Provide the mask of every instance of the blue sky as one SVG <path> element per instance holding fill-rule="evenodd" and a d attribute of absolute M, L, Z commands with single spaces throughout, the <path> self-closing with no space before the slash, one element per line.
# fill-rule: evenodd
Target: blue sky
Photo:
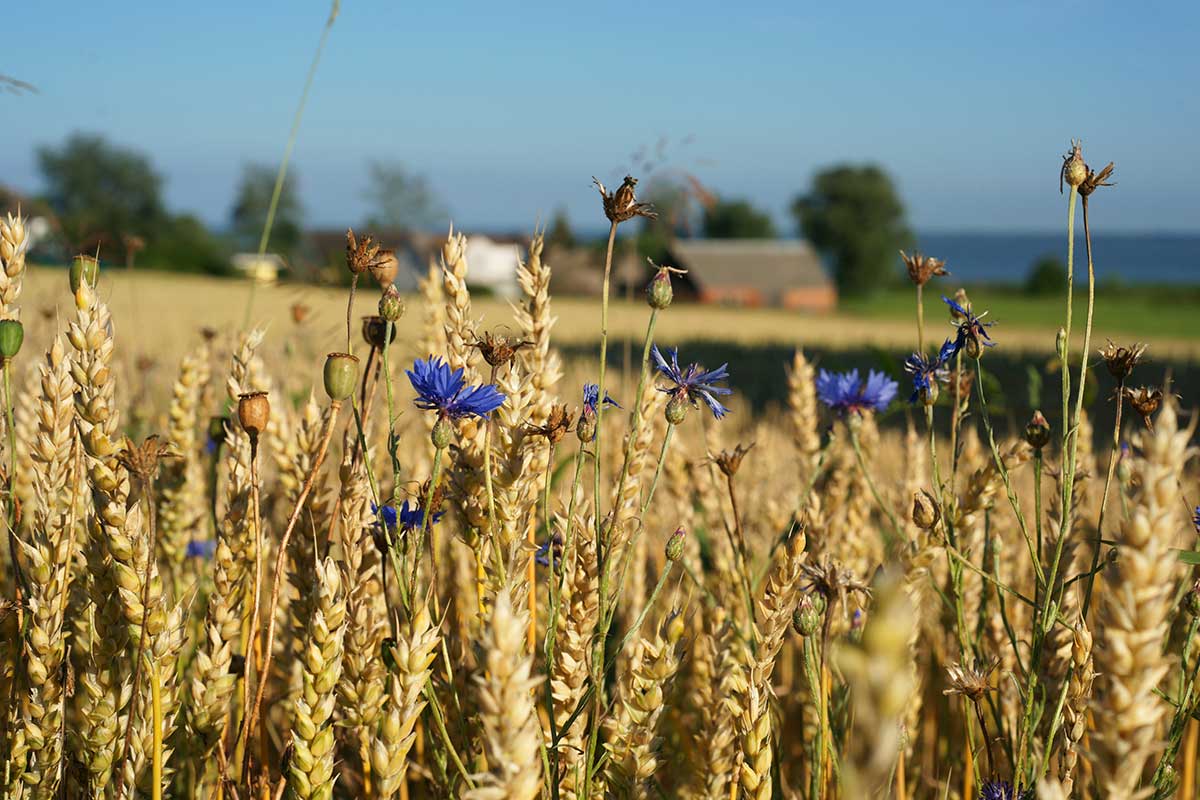
<path fill-rule="evenodd" d="M 723 196 L 751 198 L 790 228 L 785 209 L 818 167 L 840 161 L 877 161 L 895 175 L 917 229 L 1055 229 L 1064 215 L 1055 173 L 1070 136 L 1081 136 L 1094 167 L 1114 159 L 1119 186 L 1093 205 L 1097 229 L 1200 231 L 1200 104 L 1195 101 L 1200 6 L 1195 3 L 1009 2 L 846 4 L 782 2 L 392 3 L 345 0 L 321 64 L 294 157 L 309 222 L 336 225 L 361 221 L 368 159 L 401 161 L 433 182 L 460 227 L 528 229 L 564 205 L 578 227 L 598 227 L 600 213 L 589 176 L 618 182 L 635 150 L 666 140 L 666 164 L 690 171 Z M 36 84 L 38 95 L 0 94 L 0 180 L 30 191 L 39 187 L 33 148 L 84 129 L 147 152 L 164 175 L 169 203 L 223 223 L 243 162 L 278 162 L 307 68 L 330 6 L 307 0 L 166 2 L 27 4 L 7 12 L 0 73 Z"/>

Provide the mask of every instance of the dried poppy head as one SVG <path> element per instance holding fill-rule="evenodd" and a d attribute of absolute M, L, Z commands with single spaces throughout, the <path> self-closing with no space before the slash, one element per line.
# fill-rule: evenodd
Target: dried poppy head
<path fill-rule="evenodd" d="M 910 256 L 901 249 L 900 253 L 907 270 L 908 275 L 912 283 L 918 287 L 923 286 L 934 276 L 944 276 L 949 274 L 945 267 L 945 260 L 926 256 L 919 252 L 915 252 Z"/>
<path fill-rule="evenodd" d="M 933 496 L 927 490 L 921 490 L 913 494 L 912 520 L 920 529 L 928 531 L 933 529 L 939 520 L 941 514 L 938 504 Z"/>
<path fill-rule="evenodd" d="M 368 271 L 374 272 L 383 269 L 388 259 L 395 259 L 392 251 L 383 249 L 368 235 L 362 237 L 361 241 L 356 238 L 352 229 L 348 229 L 346 235 L 346 260 L 347 266 L 351 273 L 356 276 Z"/>
<path fill-rule="evenodd" d="M 656 219 L 657 215 L 651 204 L 637 202 L 635 194 L 635 188 L 638 181 L 631 176 L 626 176 L 622 184 L 614 193 L 610 193 L 600 181 L 593 176 L 593 181 L 601 195 L 605 216 L 614 224 L 619 224 L 639 216 L 651 219 Z"/>
<path fill-rule="evenodd" d="M 397 276 L 399 268 L 399 261 L 392 250 L 381 250 L 379 255 L 371 264 L 369 268 L 372 276 L 382 289 L 392 286 Z"/>
<path fill-rule="evenodd" d="M 387 321 L 382 316 L 365 316 L 362 320 L 362 335 L 367 344 L 372 347 L 380 350 L 395 341 L 396 335 L 396 329 L 392 325 L 389 336 Z"/>
<path fill-rule="evenodd" d="M 1128 400 L 1135 411 L 1141 415 L 1148 430 L 1153 431 L 1153 416 L 1161 406 L 1163 395 L 1161 389 L 1154 387 L 1140 387 L 1136 389 L 1125 388 L 1124 397 Z"/>
<path fill-rule="evenodd" d="M 253 442 L 268 427 L 270 416 L 270 405 L 267 392 L 252 392 L 239 395 L 239 400 L 237 410 L 238 418 L 241 425 Z"/>
<path fill-rule="evenodd" d="M 538 426 L 527 426 L 525 430 L 527 434 L 545 437 L 551 445 L 557 445 L 565 436 L 571 427 L 573 415 L 567 409 L 565 404 L 553 406 L 545 425 Z"/>
<path fill-rule="evenodd" d="M 1146 344 L 1136 343 L 1130 347 L 1117 346 L 1110 340 L 1099 352 L 1110 374 L 1119 382 L 1124 382 L 1130 375 L 1135 367 L 1142 362 L 1146 348 Z"/>

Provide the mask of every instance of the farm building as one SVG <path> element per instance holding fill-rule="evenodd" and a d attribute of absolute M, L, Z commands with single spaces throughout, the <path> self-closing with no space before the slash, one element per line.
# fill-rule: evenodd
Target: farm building
<path fill-rule="evenodd" d="M 741 239 L 680 239 L 671 244 L 666 263 L 688 271 L 678 283 L 677 294 L 702 302 L 752 306 L 776 306 L 807 311 L 824 312 L 833 310 L 837 304 L 837 289 L 809 242 L 798 240 Z"/>
<path fill-rule="evenodd" d="M 278 279 L 280 273 L 284 267 L 283 259 L 278 255 L 269 253 L 265 254 L 251 253 L 235 253 L 231 258 L 231 265 L 235 272 L 244 277 L 260 283 L 271 283 Z"/>

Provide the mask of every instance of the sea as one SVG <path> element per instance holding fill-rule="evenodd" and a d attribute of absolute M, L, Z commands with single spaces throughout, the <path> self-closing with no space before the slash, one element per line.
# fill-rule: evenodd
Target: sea
<path fill-rule="evenodd" d="M 966 283 L 1021 283 L 1037 259 L 1049 255 L 1066 263 L 1067 237 L 1060 233 L 1021 233 L 961 232 L 957 233 L 917 233 L 917 246 L 922 252 L 945 260 L 948 269 L 956 279 Z M 1097 282 L 1111 284 L 1200 285 L 1200 234 L 1180 233 L 1093 234 L 1092 240 Z M 1084 264 L 1084 235 L 1079 231 L 1075 245 L 1077 264 Z M 1082 271 L 1077 267 L 1076 278 L 1086 280 L 1086 266 Z"/>

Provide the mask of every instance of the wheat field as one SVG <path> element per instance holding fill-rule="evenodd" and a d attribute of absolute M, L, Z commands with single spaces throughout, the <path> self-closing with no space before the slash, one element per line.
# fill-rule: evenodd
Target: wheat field
<path fill-rule="evenodd" d="M 80 256 L 69 270 L 25 269 L 22 221 L 0 222 L 0 353 L 4 366 L 3 496 L 7 533 L 0 564 L 0 786 L 4 798 L 985 798 L 1195 798 L 1197 630 L 1194 416 L 1149 363 L 1186 342 L 1108 343 L 1089 318 L 1062 319 L 1063 334 L 989 328 L 985 298 L 960 295 L 920 322 L 871 323 L 673 305 L 670 270 L 660 268 L 641 303 L 553 299 L 539 238 L 518 273 L 522 295 L 511 303 L 472 298 L 463 237 L 452 235 L 416 296 L 394 293 L 395 258 L 364 236 L 347 238 L 354 290 L 258 287 L 248 316 L 246 284 L 126 273 Z M 911 345 L 912 388 L 876 372 L 826 373 L 798 347 L 786 366 L 786 407 L 764 414 L 739 397 L 739 366 L 689 365 L 686 343 L 700 325 L 740 342 Z M 1070 367 L 1045 378 L 1062 393 L 1058 430 L 1037 413 L 1023 430 L 993 425 L 981 372 L 994 346 L 1044 369 L 1048 354 Z M 1063 166 L 1072 205 L 1106 183 L 1074 153 Z M 649 211 L 623 188 L 601 195 L 611 228 Z M 604 345 L 631 339 L 634 367 L 625 379 Z M 939 263 L 915 256 L 907 264 L 918 294 Z M 1112 431 L 1092 430 L 1101 403 L 1118 408 Z M 598 357 L 564 359 L 560 347 L 595 345 Z M 1088 370 L 1105 390 L 1083 402 Z"/>

